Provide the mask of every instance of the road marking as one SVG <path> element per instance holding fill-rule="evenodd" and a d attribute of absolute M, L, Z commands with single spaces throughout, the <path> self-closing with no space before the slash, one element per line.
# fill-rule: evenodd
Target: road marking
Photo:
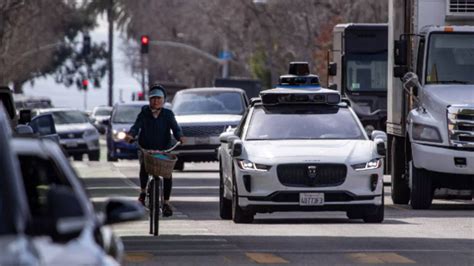
<path fill-rule="evenodd" d="M 288 261 L 280 257 L 270 253 L 246 253 L 246 256 L 250 258 L 252 260 L 260 264 L 284 264 L 289 263 Z"/>
<path fill-rule="evenodd" d="M 149 253 L 139 252 L 127 252 L 125 255 L 124 260 L 127 262 L 131 262 L 135 263 L 144 262 L 149 260 L 154 257 L 153 256 L 153 255 Z"/>
<path fill-rule="evenodd" d="M 396 253 L 390 252 L 385 252 L 383 253 L 356 253 L 348 254 L 348 255 L 353 261 L 357 263 L 372 264 L 392 263 L 405 264 L 412 264 L 416 262 Z"/>

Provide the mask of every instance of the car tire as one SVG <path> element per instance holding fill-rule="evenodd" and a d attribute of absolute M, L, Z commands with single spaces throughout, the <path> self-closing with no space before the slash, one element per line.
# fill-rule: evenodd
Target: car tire
<path fill-rule="evenodd" d="M 403 177 L 405 173 L 404 143 L 403 139 L 398 137 L 393 137 L 391 145 L 391 197 L 394 204 L 408 204 L 410 200 L 410 190 L 407 179 Z"/>
<path fill-rule="evenodd" d="M 174 170 L 181 171 L 185 170 L 184 169 L 184 161 L 183 161 L 179 159 L 178 159 L 174 167 Z"/>
<path fill-rule="evenodd" d="M 384 220 L 384 193 L 382 190 L 382 203 L 380 206 L 376 206 L 368 207 L 362 219 L 366 223 L 382 223 Z"/>
<path fill-rule="evenodd" d="M 245 211 L 239 206 L 238 201 L 238 192 L 236 183 L 235 174 L 233 174 L 232 195 L 232 218 L 233 222 L 238 224 L 247 223 L 252 223 L 254 219 L 254 214 L 248 211 Z"/>
<path fill-rule="evenodd" d="M 219 172 L 220 179 L 219 192 L 219 211 L 221 219 L 228 220 L 232 219 L 232 200 L 230 200 L 224 197 L 224 189 L 225 191 L 224 183 L 224 179 L 223 177 L 221 164 L 220 163 Z"/>
<path fill-rule="evenodd" d="M 110 162 L 116 162 L 119 160 L 117 158 L 112 156 L 108 153 L 107 156 L 107 161 Z"/>
<path fill-rule="evenodd" d="M 96 150 L 98 151 L 94 151 L 89 153 L 88 154 L 89 161 L 99 161 L 100 159 L 100 150 Z"/>
<path fill-rule="evenodd" d="M 410 204 L 413 209 L 429 209 L 432 203 L 434 190 L 432 184 L 432 180 L 430 174 L 430 172 L 424 169 L 416 168 L 411 160 L 412 172 L 412 178 L 411 199 Z"/>
<path fill-rule="evenodd" d="M 77 155 L 73 155 L 73 160 L 76 161 L 82 161 L 83 159 L 83 155 L 81 154 L 75 154 Z"/>
<path fill-rule="evenodd" d="M 350 219 L 362 219 L 363 217 L 363 213 L 359 210 L 350 210 L 346 211 L 346 216 Z"/>

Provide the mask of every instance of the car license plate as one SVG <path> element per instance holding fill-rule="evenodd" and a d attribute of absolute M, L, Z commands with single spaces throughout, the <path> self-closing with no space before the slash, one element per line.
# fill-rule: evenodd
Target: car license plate
<path fill-rule="evenodd" d="M 299 196 L 299 202 L 300 206 L 317 206 L 324 205 L 324 193 L 300 193 Z"/>
<path fill-rule="evenodd" d="M 195 143 L 196 144 L 210 144 L 210 138 L 208 137 L 197 137 L 194 139 Z"/>
<path fill-rule="evenodd" d="M 73 148 L 78 146 L 77 142 L 66 142 L 66 147 L 69 148 Z"/>

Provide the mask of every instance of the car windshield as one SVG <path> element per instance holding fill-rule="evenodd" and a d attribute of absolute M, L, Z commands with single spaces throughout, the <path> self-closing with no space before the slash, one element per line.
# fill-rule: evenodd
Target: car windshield
<path fill-rule="evenodd" d="M 369 92 L 370 91 L 386 91 L 387 87 L 387 52 L 381 52 L 383 53 L 367 54 L 349 54 L 346 56 L 347 60 L 346 75 L 346 85 L 347 89 L 354 92 L 361 91 Z"/>
<path fill-rule="evenodd" d="M 87 123 L 89 122 L 87 118 L 84 113 L 80 112 L 80 111 L 71 110 L 69 111 L 56 111 L 52 112 L 53 118 L 56 125 L 68 124 Z"/>
<path fill-rule="evenodd" d="M 289 107 L 278 107 L 270 109 L 261 107 L 256 107 L 251 118 L 246 138 L 246 140 L 279 140 L 302 139 L 366 139 L 356 119 L 347 108 L 331 107 L 312 107 L 312 108 L 297 106 Z"/>
<path fill-rule="evenodd" d="M 462 33 L 433 33 L 430 37 L 428 49 L 426 80 L 426 84 L 474 84 L 474 77 L 473 73 L 474 65 L 474 34 Z"/>
<path fill-rule="evenodd" d="M 113 115 L 112 123 L 123 123 L 130 124 L 134 123 L 136 119 L 142 108 L 142 106 L 140 105 L 124 105 L 120 106 L 117 106 Z"/>
<path fill-rule="evenodd" d="M 110 116 L 111 112 L 111 109 L 97 109 L 94 114 L 96 116 Z"/>
<path fill-rule="evenodd" d="M 191 92 L 186 92 L 176 95 L 173 104 L 173 110 L 176 115 L 189 115 L 212 114 L 234 114 L 239 115 L 244 112 L 244 107 L 242 95 L 238 92 L 220 91 L 193 91 Z"/>

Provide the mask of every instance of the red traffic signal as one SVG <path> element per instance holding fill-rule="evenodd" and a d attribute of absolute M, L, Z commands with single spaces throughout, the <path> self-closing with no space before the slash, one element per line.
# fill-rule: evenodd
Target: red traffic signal
<path fill-rule="evenodd" d="M 89 81 L 87 79 L 83 79 L 82 82 L 82 88 L 83 90 L 87 90 L 88 89 Z"/>
<path fill-rule="evenodd" d="M 142 35 L 141 38 L 141 53 L 144 54 L 148 53 L 149 39 L 148 35 Z"/>

